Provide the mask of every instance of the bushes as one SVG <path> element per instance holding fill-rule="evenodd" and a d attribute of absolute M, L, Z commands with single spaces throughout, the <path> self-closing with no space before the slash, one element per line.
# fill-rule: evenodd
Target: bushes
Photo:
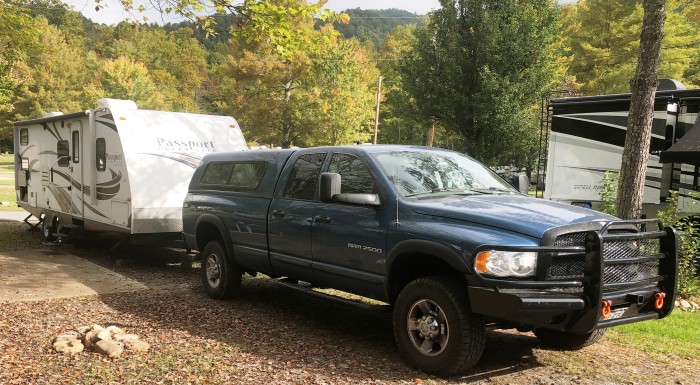
<path fill-rule="evenodd" d="M 677 191 L 671 191 L 667 207 L 663 210 L 659 211 L 657 215 L 664 225 L 674 227 L 680 234 L 678 246 L 679 250 L 679 265 L 678 292 L 681 297 L 688 298 L 700 294 L 700 286 L 698 282 L 699 278 L 697 269 L 698 257 L 700 253 L 700 224 L 695 217 L 680 217 L 679 212 L 678 201 L 679 199 Z M 700 199 L 700 194 L 691 191 L 690 195 L 693 199 L 686 203 L 684 208 L 687 213 L 696 205 Z"/>

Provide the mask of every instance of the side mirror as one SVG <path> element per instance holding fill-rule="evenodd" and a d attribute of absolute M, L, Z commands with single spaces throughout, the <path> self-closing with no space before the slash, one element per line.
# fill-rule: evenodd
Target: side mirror
<path fill-rule="evenodd" d="M 322 202 L 345 203 L 350 204 L 370 206 L 378 206 L 382 204 L 378 194 L 362 193 L 341 193 L 341 178 L 340 174 L 334 173 L 322 173 L 320 181 L 320 198 Z"/>
<path fill-rule="evenodd" d="M 336 173 L 322 173 L 320 181 L 320 198 L 322 202 L 332 202 L 333 196 L 341 193 L 341 178 L 340 174 Z"/>

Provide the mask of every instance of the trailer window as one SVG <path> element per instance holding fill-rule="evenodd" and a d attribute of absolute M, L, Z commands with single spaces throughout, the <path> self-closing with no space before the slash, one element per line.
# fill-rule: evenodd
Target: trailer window
<path fill-rule="evenodd" d="M 70 161 L 69 156 L 69 144 L 68 140 L 59 140 L 57 143 L 57 152 L 58 160 L 57 165 L 63 167 L 67 167 Z"/>
<path fill-rule="evenodd" d="M 106 143 L 104 138 L 98 138 L 96 141 L 96 165 L 97 171 L 106 171 Z"/>
<path fill-rule="evenodd" d="M 23 128 L 21 129 L 20 130 L 20 143 L 23 147 L 24 146 L 28 145 L 28 128 Z"/>
<path fill-rule="evenodd" d="M 73 144 L 72 153 L 72 157 L 73 163 L 79 163 L 80 158 L 79 131 L 73 131 L 72 134 L 72 146 Z"/>
<path fill-rule="evenodd" d="M 230 186 L 236 189 L 254 189 L 258 187 L 266 171 L 267 164 L 263 162 L 212 162 L 207 167 L 201 179 L 201 184 L 204 185 Z"/>

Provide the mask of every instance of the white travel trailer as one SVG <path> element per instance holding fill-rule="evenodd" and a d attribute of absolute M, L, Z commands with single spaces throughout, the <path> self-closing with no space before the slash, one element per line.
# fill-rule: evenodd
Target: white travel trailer
<path fill-rule="evenodd" d="M 51 113 L 42 118 L 13 123 L 17 203 L 23 208 L 41 220 L 44 236 L 50 239 L 56 234 L 66 235 L 77 230 L 114 232 L 131 235 L 170 235 L 179 238 L 182 230 L 182 206 L 192 174 L 204 154 L 212 152 L 243 150 L 247 148 L 240 127 L 232 117 L 146 110 L 140 110 L 132 100 L 100 99 L 96 109 L 67 114 Z"/>
<path fill-rule="evenodd" d="M 543 149 L 547 149 L 539 160 L 547 166 L 543 198 L 599 209 L 600 205 L 603 174 L 607 171 L 620 172 L 630 101 L 630 93 L 580 97 L 570 97 L 551 99 L 547 104 L 547 120 L 543 122 L 542 135 L 546 137 Z M 670 190 L 678 191 L 680 211 L 687 215 L 697 214 L 700 205 L 691 206 L 690 191 L 699 191 L 700 175 L 697 162 L 688 163 L 688 157 L 671 156 L 672 145 L 682 138 L 690 139 L 692 131 L 700 131 L 700 89 L 683 89 L 683 85 L 670 79 L 660 79 L 661 88 L 656 93 L 649 160 L 647 167 L 643 206 L 643 214 L 654 218 L 668 197 Z"/>

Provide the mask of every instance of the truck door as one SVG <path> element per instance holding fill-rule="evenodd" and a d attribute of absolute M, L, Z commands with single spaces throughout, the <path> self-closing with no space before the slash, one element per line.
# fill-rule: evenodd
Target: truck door
<path fill-rule="evenodd" d="M 390 212 L 383 206 L 366 206 L 340 203 L 318 202 L 314 215 L 314 221 L 312 233 L 314 281 L 320 285 L 356 292 L 362 292 L 366 295 L 382 294 L 385 269 L 387 227 L 392 218 Z M 334 153 L 326 171 L 341 174 L 341 193 L 379 193 L 378 186 L 366 162 L 358 154 Z M 361 284 L 367 285 L 363 289 L 357 286 Z"/>
<path fill-rule="evenodd" d="M 287 181 L 286 185 L 278 187 L 268 213 L 268 234 L 271 264 L 276 273 L 296 279 L 306 281 L 311 281 L 312 248 L 311 243 L 312 220 L 314 209 L 318 202 L 318 182 L 321 168 L 326 156 L 325 152 L 303 154 L 295 160 L 291 169 L 284 171 L 280 181 Z"/>

